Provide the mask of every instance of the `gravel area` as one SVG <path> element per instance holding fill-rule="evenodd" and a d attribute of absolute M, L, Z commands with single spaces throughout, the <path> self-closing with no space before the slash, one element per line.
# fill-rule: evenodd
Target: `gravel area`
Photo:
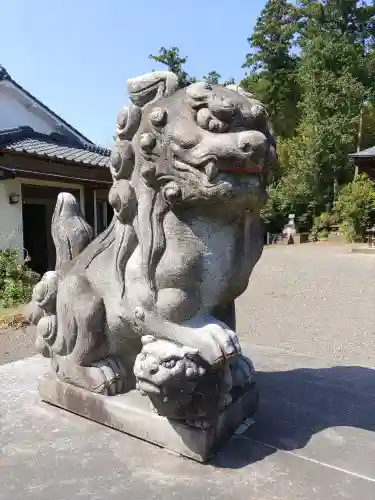
<path fill-rule="evenodd" d="M 241 338 L 246 338 L 247 342 L 272 348 L 279 348 L 307 355 L 338 361 L 342 361 L 375 367 L 375 256 L 350 253 L 348 246 L 332 246 L 325 243 L 270 247 L 266 248 L 252 275 L 248 289 L 237 301 L 237 329 Z"/>
<path fill-rule="evenodd" d="M 34 355 L 36 353 L 34 344 L 35 344 L 35 327 L 28 327 L 28 328 L 16 330 L 10 329 L 4 330 L 0 330 L 0 365 L 21 359 Z"/>
<path fill-rule="evenodd" d="M 375 366 L 375 256 L 349 253 L 348 246 L 332 246 L 328 244 L 308 244 L 304 245 L 267 247 L 254 271 L 247 292 L 237 300 L 237 330 L 244 341 L 266 347 L 282 349 L 335 361 L 348 361 L 362 365 Z M 34 341 L 35 331 L 33 327 L 22 330 L 0 331 L 0 365 L 35 354 Z"/>

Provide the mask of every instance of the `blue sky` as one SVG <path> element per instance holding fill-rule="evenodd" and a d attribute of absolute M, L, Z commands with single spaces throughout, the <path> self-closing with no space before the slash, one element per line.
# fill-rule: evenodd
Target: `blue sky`
<path fill-rule="evenodd" d="M 215 69 L 225 78 L 233 76 L 236 80 L 241 79 L 246 72 L 241 66 L 249 49 L 247 40 L 260 13 L 265 4 L 265 0 L 160 0 L 52 0 L 0 0 L 1 31 L 0 62 L 8 71 L 14 79 L 93 141 L 109 147 L 114 131 L 117 112 L 127 101 L 125 83 L 128 78 L 160 68 L 147 57 L 151 53 L 157 53 L 160 46 L 178 46 L 182 54 L 189 58 L 186 68 L 191 75 L 202 76 Z"/>

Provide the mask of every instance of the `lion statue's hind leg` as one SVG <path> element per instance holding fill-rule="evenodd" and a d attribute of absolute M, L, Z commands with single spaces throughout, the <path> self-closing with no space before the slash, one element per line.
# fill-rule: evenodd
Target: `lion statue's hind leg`
<path fill-rule="evenodd" d="M 125 388 L 126 373 L 119 359 L 108 357 L 108 346 L 105 331 L 105 309 L 103 301 L 92 289 L 89 282 L 82 276 L 73 275 L 68 277 L 60 284 L 57 305 L 57 315 L 59 319 L 57 341 L 52 347 L 53 363 L 57 374 L 60 379 L 96 393 L 112 395 L 123 392 Z"/>
<path fill-rule="evenodd" d="M 46 357 L 51 357 L 52 367 L 60 379 L 69 383 L 97 393 L 113 395 L 124 391 L 126 374 L 120 360 L 109 356 L 105 327 L 106 312 L 103 300 L 93 289 L 85 274 L 84 268 L 74 272 L 74 262 L 90 243 L 93 235 L 92 229 L 85 220 L 74 197 L 68 193 L 61 193 L 58 198 L 52 221 L 52 234 L 56 249 L 56 270 L 47 272 L 35 287 L 30 308 L 30 321 L 37 325 L 36 347 Z"/>

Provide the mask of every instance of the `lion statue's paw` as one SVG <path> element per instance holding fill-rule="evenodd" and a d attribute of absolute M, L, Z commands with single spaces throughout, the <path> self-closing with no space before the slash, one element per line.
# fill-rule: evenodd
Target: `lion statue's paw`
<path fill-rule="evenodd" d="M 255 372 L 254 366 L 250 359 L 245 356 L 241 355 L 236 358 L 231 364 L 231 368 L 232 380 L 233 387 L 244 387 L 250 385 L 254 382 Z"/>
<path fill-rule="evenodd" d="M 115 358 L 108 357 L 92 364 L 91 369 L 97 368 L 100 372 L 96 374 L 96 378 L 101 380 L 95 392 L 110 396 L 123 393 L 126 388 L 126 372 L 121 362 Z"/>

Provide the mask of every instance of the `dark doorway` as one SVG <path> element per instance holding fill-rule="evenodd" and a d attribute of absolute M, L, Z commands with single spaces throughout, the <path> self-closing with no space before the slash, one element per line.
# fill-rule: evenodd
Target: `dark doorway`
<path fill-rule="evenodd" d="M 23 207 L 23 230 L 25 254 L 29 256 L 31 260 L 29 264 L 33 270 L 42 275 L 48 270 L 48 258 L 47 235 L 47 209 L 46 205 L 38 204 L 25 204 Z"/>
<path fill-rule="evenodd" d="M 75 196 L 78 202 L 80 199 L 80 194 L 79 190 L 46 186 L 29 185 L 24 184 L 22 187 L 24 246 L 31 258 L 30 267 L 40 274 L 44 273 L 55 268 L 56 254 L 51 232 L 51 223 L 53 212 L 55 208 L 57 197 L 60 192 L 69 192 Z"/>

